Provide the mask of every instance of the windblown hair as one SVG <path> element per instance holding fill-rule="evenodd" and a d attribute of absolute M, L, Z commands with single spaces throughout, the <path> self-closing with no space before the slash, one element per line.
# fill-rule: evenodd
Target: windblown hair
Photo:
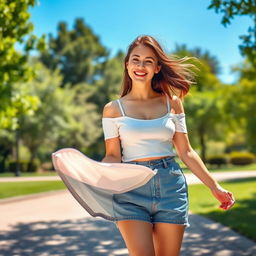
<path fill-rule="evenodd" d="M 172 57 L 168 57 L 158 42 L 152 36 L 144 35 L 142 36 L 138 36 L 130 45 L 128 49 L 126 57 L 124 59 L 124 67 L 123 82 L 121 90 L 121 97 L 122 97 L 130 92 L 132 88 L 132 81 L 128 73 L 126 66 L 126 62 L 128 62 L 131 53 L 134 48 L 139 45 L 143 45 L 152 49 L 158 60 L 158 65 L 161 65 L 161 71 L 153 76 L 151 86 L 154 91 L 167 94 L 171 99 L 173 94 L 174 94 L 181 98 L 185 97 L 194 81 L 195 74 L 192 69 L 194 68 L 197 69 L 196 65 L 189 63 L 183 63 L 194 59 L 198 60 L 194 57 L 187 57 L 180 58 L 174 55 Z"/>

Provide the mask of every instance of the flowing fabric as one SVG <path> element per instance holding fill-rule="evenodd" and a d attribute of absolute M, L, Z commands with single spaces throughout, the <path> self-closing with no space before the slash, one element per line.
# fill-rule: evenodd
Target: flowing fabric
<path fill-rule="evenodd" d="M 153 170 L 145 166 L 122 163 L 105 163 L 96 161 L 91 159 L 76 149 L 70 148 L 65 148 L 59 150 L 52 154 L 52 160 L 55 169 L 71 193 L 75 198 L 88 213 L 94 217 L 99 216 L 108 220 L 115 221 L 115 218 L 112 201 L 113 194 L 120 194 L 139 187 L 145 184 L 156 174 L 157 170 Z"/>

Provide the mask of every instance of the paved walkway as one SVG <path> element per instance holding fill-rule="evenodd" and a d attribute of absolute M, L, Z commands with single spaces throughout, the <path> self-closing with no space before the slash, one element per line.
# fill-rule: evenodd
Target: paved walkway
<path fill-rule="evenodd" d="M 40 196 L 34 197 L 19 198 L 19 200 L 7 201 L 0 203 L 0 256 L 32 256 L 93 256 L 105 256 L 128 255 L 127 250 L 119 232 L 114 223 L 98 218 L 93 218 L 86 213 L 83 209 L 73 198 L 69 192 L 62 190 L 62 191 L 40 194 Z M 239 235 L 228 228 L 203 217 L 190 214 L 190 227 L 186 229 L 181 256 L 252 256 L 256 255 L 256 248 L 255 243 Z"/>

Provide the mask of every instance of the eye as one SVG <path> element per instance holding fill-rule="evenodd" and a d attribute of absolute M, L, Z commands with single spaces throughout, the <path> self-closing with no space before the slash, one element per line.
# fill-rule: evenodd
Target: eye
<path fill-rule="evenodd" d="M 151 64 L 154 62 L 148 60 L 148 61 L 145 62 Z"/>

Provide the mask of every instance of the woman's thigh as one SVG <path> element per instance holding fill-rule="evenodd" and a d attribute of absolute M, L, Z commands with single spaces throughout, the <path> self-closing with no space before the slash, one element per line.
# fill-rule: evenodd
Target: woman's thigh
<path fill-rule="evenodd" d="M 179 255 L 183 237 L 185 226 L 184 225 L 165 223 L 155 223 L 153 227 L 153 240 L 156 256 L 177 256 Z"/>
<path fill-rule="evenodd" d="M 153 240 L 152 233 L 152 223 L 136 220 L 123 220 L 121 221 L 117 221 L 117 224 L 123 238 L 127 247 L 130 256 L 140 256 L 144 255 L 151 256 L 155 256 Z"/>

